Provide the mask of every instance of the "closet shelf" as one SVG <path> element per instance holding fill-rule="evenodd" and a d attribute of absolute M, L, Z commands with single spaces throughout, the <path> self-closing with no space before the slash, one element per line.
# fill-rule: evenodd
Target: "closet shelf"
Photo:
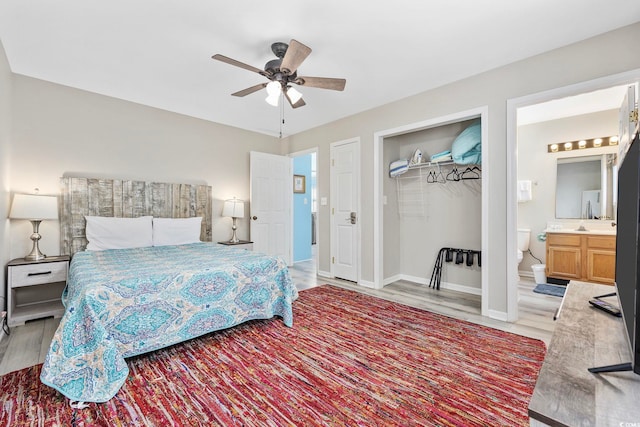
<path fill-rule="evenodd" d="M 452 165 L 456 165 L 456 163 L 452 160 L 445 160 L 447 161 L 433 162 L 428 162 L 416 164 L 412 164 L 408 165 L 408 169 L 410 170 L 415 169 L 419 169 L 432 167 L 436 167 Z"/>

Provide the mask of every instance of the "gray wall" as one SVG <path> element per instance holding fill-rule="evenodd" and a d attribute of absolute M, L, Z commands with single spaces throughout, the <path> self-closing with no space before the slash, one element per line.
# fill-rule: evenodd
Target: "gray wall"
<path fill-rule="evenodd" d="M 507 215 L 506 115 L 507 100 L 581 82 L 640 68 L 640 56 L 637 52 L 637 42 L 640 38 L 640 22 L 597 37 L 545 53 L 432 90 L 315 128 L 289 137 L 287 151 L 294 152 L 319 146 L 319 170 L 324 172 L 319 177 L 319 197 L 329 196 L 329 143 L 356 137 L 361 137 L 362 213 L 373 213 L 373 134 L 378 132 L 488 105 L 488 159 L 490 180 L 488 199 L 490 213 L 488 229 L 488 247 L 492 258 L 483 260 L 483 266 L 488 268 L 489 311 L 507 313 L 507 267 L 506 263 Z M 374 258 L 373 215 L 362 214 L 362 252 L 361 279 L 373 283 L 374 267 L 381 261 Z M 324 226 L 320 233 L 320 271 L 330 271 L 329 244 L 330 229 Z M 319 218 L 320 224 L 329 224 L 329 206 L 320 206 Z"/>
<path fill-rule="evenodd" d="M 2 267 L 0 270 L 0 309 L 4 310 L 5 304 L 5 270 L 4 266 L 9 258 L 10 246 L 10 242 L 8 238 L 8 220 L 5 218 L 8 216 L 9 194 L 10 187 L 9 184 L 9 153 L 11 126 L 12 75 L 6 57 L 4 49 L 0 42 L 0 263 Z"/>
<path fill-rule="evenodd" d="M 59 194 L 59 177 L 66 174 L 99 177 L 112 177 L 180 183 L 206 183 L 212 186 L 213 206 L 213 241 L 227 240 L 231 233 L 231 218 L 221 218 L 222 201 L 235 196 L 244 200 L 249 199 L 249 150 L 276 153 L 280 151 L 278 139 L 268 136 L 181 115 L 14 74 L 13 79 L 13 123 L 10 161 L 12 166 L 9 180 L 11 191 L 28 193 L 38 186 L 43 194 Z M 30 229 L 29 221 L 11 221 L 11 257 L 20 257 L 28 252 Z M 44 221 L 41 228 L 41 248 L 45 254 L 59 254 L 58 221 Z M 245 239 L 249 237 L 248 218 L 238 221 L 238 238 Z"/>
<path fill-rule="evenodd" d="M 576 152 L 567 152 L 547 153 L 548 144 L 600 137 L 618 134 L 618 110 L 606 111 L 526 125 L 518 127 L 518 179 L 534 181 L 532 201 L 518 203 L 518 228 L 531 228 L 530 248 L 534 256 L 546 262 L 546 242 L 537 240 L 537 235 L 543 231 L 549 221 L 555 221 L 556 162 L 558 158 L 576 157 Z M 531 265 L 539 262 L 526 254 L 519 266 L 519 271 L 524 275 L 532 274 Z M 579 154 L 586 155 L 603 154 L 609 152 L 617 152 L 617 147 L 606 147 L 606 148 L 586 150 Z"/>

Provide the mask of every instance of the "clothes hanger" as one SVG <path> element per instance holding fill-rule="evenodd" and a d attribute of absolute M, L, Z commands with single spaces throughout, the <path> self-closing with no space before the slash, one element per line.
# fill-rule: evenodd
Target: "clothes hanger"
<path fill-rule="evenodd" d="M 449 181 L 459 181 L 460 179 L 459 173 L 458 172 L 457 167 L 454 166 L 452 170 L 446 175 L 446 180 Z"/>
<path fill-rule="evenodd" d="M 476 179 L 480 179 L 480 176 L 478 172 L 476 170 L 479 170 L 476 165 L 475 167 L 474 165 L 475 170 L 471 169 L 473 168 L 467 167 L 465 170 L 461 175 L 461 179 L 464 180 Z"/>

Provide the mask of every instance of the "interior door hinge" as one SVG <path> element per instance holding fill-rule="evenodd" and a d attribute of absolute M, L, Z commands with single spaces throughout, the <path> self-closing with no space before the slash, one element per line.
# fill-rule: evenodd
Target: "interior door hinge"
<path fill-rule="evenodd" d="M 331 210 L 332 215 L 335 214 L 334 209 L 333 207 Z"/>
<path fill-rule="evenodd" d="M 331 166 L 335 166 L 335 159 L 331 159 Z"/>
<path fill-rule="evenodd" d="M 335 264 L 335 257 L 332 257 L 332 264 Z"/>
<path fill-rule="evenodd" d="M 637 123 L 639 119 L 638 111 L 637 107 L 636 109 L 632 110 L 629 115 L 629 119 L 632 123 L 633 122 Z"/>

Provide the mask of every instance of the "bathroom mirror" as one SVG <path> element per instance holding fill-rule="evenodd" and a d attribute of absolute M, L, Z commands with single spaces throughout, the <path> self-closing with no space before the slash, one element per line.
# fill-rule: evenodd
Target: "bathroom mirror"
<path fill-rule="evenodd" d="M 556 219 L 614 219 L 615 213 L 615 200 L 617 193 L 617 155 L 613 153 L 599 155 L 563 158 L 557 159 L 556 200 Z"/>

